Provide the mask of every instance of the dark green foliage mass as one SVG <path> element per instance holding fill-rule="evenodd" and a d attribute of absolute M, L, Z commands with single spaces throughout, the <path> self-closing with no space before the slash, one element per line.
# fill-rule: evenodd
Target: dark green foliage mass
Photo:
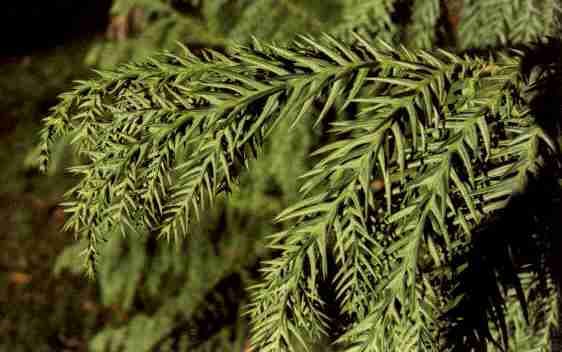
<path fill-rule="evenodd" d="M 118 299 L 125 310 L 136 304 L 147 308 L 123 326 L 108 327 L 91 342 L 93 351 L 183 350 L 242 350 L 248 335 L 256 351 L 486 351 L 546 351 L 557 344 L 559 276 L 551 257 L 558 250 L 560 177 L 559 107 L 560 47 L 558 35 L 559 1 L 462 1 L 367 1 L 299 2 L 286 0 L 273 2 L 217 1 L 166 2 L 118 1 L 114 8 L 130 15 L 132 7 L 143 8 L 147 29 L 170 22 L 161 38 L 173 38 L 197 23 L 199 29 L 178 52 L 166 52 L 100 72 L 97 79 L 77 83 L 50 112 L 42 132 L 41 167 L 46 170 L 51 148 L 59 138 L 68 138 L 83 162 L 69 169 L 82 178 L 67 194 L 67 229 L 78 233 L 88 273 L 97 277 L 108 305 Z M 230 10 L 239 15 L 224 22 L 216 19 Z M 190 50 L 198 40 L 215 48 Z M 310 32 L 289 40 L 294 32 Z M 265 5 L 272 17 L 263 19 Z M 65 255 L 62 266 L 75 256 Z"/>

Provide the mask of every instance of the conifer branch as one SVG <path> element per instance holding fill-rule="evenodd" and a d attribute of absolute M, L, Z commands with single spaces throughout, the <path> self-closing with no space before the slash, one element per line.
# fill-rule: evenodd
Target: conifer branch
<path fill-rule="evenodd" d="M 443 268 L 453 268 L 453 258 L 463 257 L 479 225 L 505 209 L 515 194 L 524 190 L 530 178 L 552 163 L 559 150 L 536 121 L 526 96 L 529 80 L 520 71 L 520 54 L 512 52 L 495 58 L 461 57 L 445 51 L 398 50 L 383 42 L 373 45 L 358 36 L 352 46 L 326 35 L 321 40 L 302 37 L 290 47 L 265 45 L 258 41 L 225 54 L 209 51 L 197 56 L 185 49 L 182 55 L 162 55 L 144 63 L 124 66 L 112 72 L 101 72 L 98 81 L 82 82 L 72 93 L 64 95 L 46 120 L 42 135 L 41 168 L 47 168 L 48 153 L 56 139 L 69 136 L 86 163 L 71 169 L 84 177 L 68 194 L 67 210 L 71 215 L 65 226 L 88 241 L 85 252 L 90 273 L 94 272 L 99 242 L 113 235 L 146 232 L 172 240 L 188 234 L 192 223 L 199 220 L 217 197 L 236 188 L 237 179 L 281 121 L 294 127 L 308 118 L 318 127 L 334 111 L 350 119 L 332 122 L 332 141 L 314 154 L 323 158 L 302 177 L 302 200 L 279 214 L 276 221 L 292 223 L 292 227 L 271 236 L 271 247 L 281 255 L 265 263 L 264 280 L 252 288 L 253 300 L 248 310 L 252 319 L 253 346 L 260 351 L 298 351 L 326 335 L 346 351 L 418 350 L 433 351 L 443 348 L 442 331 L 452 326 L 442 318 L 467 301 L 452 288 L 456 282 Z M 437 0 L 415 6 L 414 17 L 427 28 L 436 26 L 440 8 Z M 489 312 L 496 325 L 494 332 L 486 334 L 487 342 L 508 345 L 505 313 Z M 429 46 L 435 41 L 435 31 L 413 38 L 413 45 Z M 532 289 L 533 280 L 511 285 L 520 303 L 523 291 Z M 509 37 L 527 39 L 537 22 L 520 22 L 526 29 Z M 501 41 L 507 30 L 500 20 L 490 22 Z M 336 302 L 328 302 L 325 290 L 331 283 Z M 383 191 L 371 189 L 372 181 L 383 179 Z M 467 33 L 476 29 L 477 17 L 463 27 Z M 336 313 L 327 308 L 335 303 Z"/>
<path fill-rule="evenodd" d="M 544 161 L 537 152 L 540 144 L 554 152 L 553 145 L 538 127 L 524 127 L 531 123 L 524 108 L 508 103 L 520 83 L 517 61 L 505 59 L 503 63 L 458 57 L 443 53 L 439 56 L 405 51 L 381 53 L 365 44 L 378 60 L 379 67 L 370 69 L 365 81 L 374 83 L 370 90 L 371 97 L 345 102 L 364 103 L 356 120 L 341 122 L 332 130 L 337 134 L 352 135 L 320 149 L 318 154 L 328 154 L 306 177 L 300 192 L 312 195 L 281 213 L 277 220 L 298 220 L 294 228 L 273 236 L 273 248 L 284 250 L 283 256 L 268 263 L 264 283 L 257 286 L 252 309 L 254 320 L 254 345 L 260 350 L 292 350 L 291 341 L 304 341 L 326 332 L 328 316 L 320 314 L 323 308 L 317 276 L 326 277 L 329 257 L 335 257 L 339 269 L 334 278 L 341 311 L 357 323 L 336 342 L 362 350 L 407 350 L 411 349 L 434 350 L 438 348 L 435 328 L 444 308 L 439 306 L 439 293 L 431 282 L 436 279 L 431 268 L 446 265 L 448 260 L 444 253 L 454 253 L 457 246 L 470 238 L 472 229 L 483 219 L 506 205 L 512 193 L 523 189 L 528 173 L 535 173 Z M 377 174 L 385 180 L 385 193 L 375 196 L 369 186 Z M 491 135 L 503 135 L 506 131 L 515 142 L 492 140 Z M 498 177 L 490 188 L 484 185 L 492 179 L 484 176 L 489 171 Z M 490 119 L 498 121 L 494 131 L 489 130 Z M 305 296 L 317 299 L 302 306 Z"/>

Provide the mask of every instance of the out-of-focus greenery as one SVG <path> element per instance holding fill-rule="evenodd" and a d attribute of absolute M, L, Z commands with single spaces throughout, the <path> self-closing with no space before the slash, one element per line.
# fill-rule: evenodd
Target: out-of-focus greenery
<path fill-rule="evenodd" d="M 224 49 L 235 43 L 247 43 L 252 36 L 273 41 L 286 41 L 298 33 L 317 33 L 330 30 L 342 21 L 342 16 L 350 2 L 343 0 L 309 0 L 305 1 L 283 0 L 236 0 L 232 1 L 216 0 L 179 0 L 175 1 L 161 0 L 115 0 L 111 11 L 112 19 L 106 35 L 111 40 L 101 40 L 94 44 L 86 59 L 88 63 L 104 68 L 112 68 L 121 62 L 141 60 L 159 50 L 166 49 L 177 52 L 177 41 L 193 47 L 211 47 Z"/>
<path fill-rule="evenodd" d="M 0 66 L 0 246 L 0 351 L 61 351 L 68 347 L 81 348 L 96 326 L 97 315 L 93 310 L 95 306 L 95 287 L 85 280 L 81 280 L 65 275 L 57 278 L 51 275 L 57 254 L 72 240 L 72 234 L 59 231 L 62 219 L 60 209 L 56 207 L 64 191 L 75 182 L 61 167 L 53 167 L 57 172 L 47 177 L 36 172 L 33 163 L 41 118 L 55 102 L 58 94 L 72 85 L 72 79 L 88 77 L 90 73 L 83 64 L 84 55 L 89 43 L 75 42 L 65 46 L 43 51 L 27 56 L 3 58 L 5 62 Z M 58 154 L 57 164 L 64 165 L 72 156 L 65 151 Z"/>

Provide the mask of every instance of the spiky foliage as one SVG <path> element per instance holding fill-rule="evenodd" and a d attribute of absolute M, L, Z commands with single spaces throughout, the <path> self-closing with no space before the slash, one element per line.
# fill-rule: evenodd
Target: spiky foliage
<path fill-rule="evenodd" d="M 551 71 L 521 70 L 522 53 L 512 51 L 495 57 L 459 56 L 447 51 L 412 51 L 382 43 L 377 45 L 356 36 L 352 44 L 327 36 L 321 40 L 305 37 L 288 47 L 255 43 L 227 54 L 209 51 L 197 56 L 186 49 L 181 55 L 165 54 L 143 63 L 126 65 L 104 74 L 96 81 L 84 82 L 65 96 L 46 121 L 42 158 L 46 167 L 47 152 L 56 139 L 71 134 L 76 148 L 88 161 L 72 170 L 84 176 L 80 184 L 69 192 L 67 229 L 74 229 L 85 240 L 89 271 L 93 274 L 101 240 L 119 235 L 138 233 L 178 240 L 205 217 L 214 202 L 238 188 L 237 182 L 274 131 L 312 125 L 330 141 L 313 155 L 318 163 L 302 177 L 301 201 L 287 208 L 276 218 L 287 226 L 270 237 L 274 258 L 265 262 L 263 280 L 252 287 L 251 315 L 253 344 L 259 351 L 296 351 L 309 349 L 317 342 L 327 338 L 338 351 L 460 350 L 548 350 L 550 331 L 557 323 L 554 275 L 547 263 L 555 216 L 546 209 L 559 209 L 556 200 L 529 215 L 520 206 L 558 194 L 558 147 L 541 121 L 544 114 L 534 103 L 544 90 L 539 88 Z M 416 23 L 407 25 L 402 33 L 418 33 L 417 27 L 431 31 L 414 36 L 410 45 L 432 46 L 438 40 L 444 7 L 436 2 L 415 3 L 411 10 Z M 550 191 L 527 193 L 539 183 Z M 374 187 L 381 178 L 385 187 Z M 554 10 L 544 16 L 553 20 Z"/>
<path fill-rule="evenodd" d="M 257 278 L 252 269 L 264 255 L 264 234 L 275 230 L 269 220 L 289 201 L 295 198 L 296 177 L 306 170 L 303 163 L 311 142 L 307 127 L 301 126 L 289 135 L 282 129 L 273 135 L 275 141 L 284 141 L 271 152 L 272 146 L 266 146 L 262 158 L 252 164 L 251 171 L 240 180 L 245 191 L 232 194 L 227 203 L 218 201 L 211 213 L 204 216 L 204 226 L 197 226 L 178 249 L 150 236 L 113 236 L 103 246 L 97 277 L 101 306 L 117 307 L 118 318 L 112 326 L 104 327 L 90 343 L 91 351 L 149 351 L 182 341 L 183 350 L 196 351 L 239 350 L 240 341 L 244 342 L 248 334 L 248 320 L 240 315 L 242 306 L 247 299 L 243 287 Z M 79 253 L 85 245 L 82 241 L 64 251 L 57 262 L 56 273 L 67 268 L 79 274 L 82 270 Z M 273 194 L 278 190 L 284 191 L 282 196 Z M 285 167 L 289 162 L 294 166 L 290 170 Z"/>

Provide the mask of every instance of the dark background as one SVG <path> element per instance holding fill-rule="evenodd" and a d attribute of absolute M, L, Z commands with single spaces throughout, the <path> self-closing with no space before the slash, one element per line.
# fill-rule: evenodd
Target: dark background
<path fill-rule="evenodd" d="M 111 0 L 55 0 L 43 1 L 23 0 L 13 1 L 9 0 L 2 7 L 0 14 L 0 29 L 1 47 L 0 56 L 9 57 L 27 55 L 38 50 L 46 50 L 73 40 L 86 38 L 103 30 L 107 24 Z"/>
<path fill-rule="evenodd" d="M 47 176 L 25 166 L 26 158 L 37 143 L 42 119 L 57 101 L 57 95 L 71 87 L 73 79 L 84 78 L 91 74 L 84 64 L 84 56 L 94 38 L 105 33 L 111 0 L 54 0 L 42 1 L 20 0 L 4 2 L 0 7 L 0 351 L 58 351 L 86 351 L 88 338 L 113 313 L 96 305 L 96 285 L 84 278 L 77 278 L 67 274 L 55 277 L 53 270 L 56 257 L 73 239 L 72 234 L 60 231 L 65 216 L 57 205 L 71 181 L 66 174 Z"/>

